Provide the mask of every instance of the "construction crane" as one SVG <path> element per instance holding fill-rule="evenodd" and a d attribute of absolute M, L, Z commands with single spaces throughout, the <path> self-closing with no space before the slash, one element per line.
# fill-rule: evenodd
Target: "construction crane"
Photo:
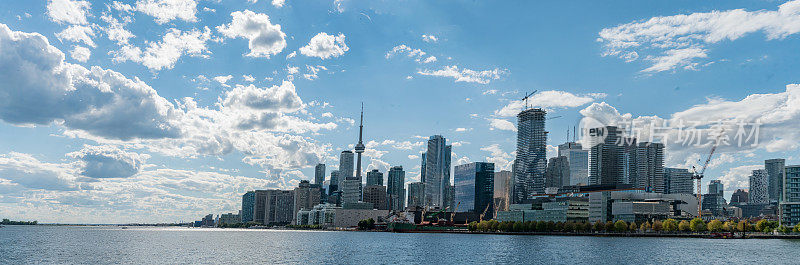
<path fill-rule="evenodd" d="M 526 96 L 521 100 L 525 102 L 525 106 L 523 110 L 523 111 L 528 109 L 528 99 L 537 92 L 538 92 L 538 90 L 534 90 L 534 91 L 526 95 Z"/>
<path fill-rule="evenodd" d="M 483 220 L 484 217 L 489 208 L 490 205 L 491 207 L 491 204 L 487 204 L 486 208 L 485 209 L 480 216 L 479 221 Z"/>
<path fill-rule="evenodd" d="M 708 166 L 712 157 L 718 146 L 719 141 L 725 130 L 723 128 L 718 135 L 710 151 L 708 156 L 705 161 L 699 173 L 698 174 L 694 166 L 692 167 L 693 173 L 692 179 L 696 179 L 697 181 L 696 186 L 697 184 L 697 193 L 698 213 L 697 217 L 702 219 L 701 188 L 701 181 L 704 175 L 704 173 Z"/>
<path fill-rule="evenodd" d="M 454 210 L 451 214 L 450 222 L 453 223 L 454 217 L 460 205 L 460 201 L 459 201 L 456 206 Z"/>

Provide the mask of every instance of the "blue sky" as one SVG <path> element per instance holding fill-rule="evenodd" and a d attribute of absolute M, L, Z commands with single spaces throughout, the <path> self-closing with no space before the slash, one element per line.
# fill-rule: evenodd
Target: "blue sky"
<path fill-rule="evenodd" d="M 356 144 L 359 103 L 365 106 L 366 170 L 401 165 L 407 170 L 407 182 L 419 180 L 419 154 L 428 135 L 442 134 L 454 145 L 454 164 L 478 161 L 496 162 L 498 168 L 509 168 L 515 146 L 515 116 L 525 92 L 538 90 L 531 104 L 547 109 L 550 116 L 548 145 L 564 143 L 568 130 L 590 119 L 605 124 L 636 124 L 646 128 L 650 121 L 694 121 L 707 133 L 715 130 L 714 121 L 759 122 L 758 144 L 721 147 L 703 181 L 722 179 L 728 196 L 737 188 L 747 188 L 747 176 L 769 158 L 786 158 L 788 164 L 798 164 L 800 113 L 799 61 L 800 1 L 674 1 L 668 2 L 622 1 L 610 3 L 587 1 L 542 3 L 533 1 L 244 1 L 147 0 L 118 2 L 61 0 L 53 1 L 8 1 L 0 11 L 0 202 L 0 215 L 14 219 L 35 219 L 45 222 L 168 222 L 195 219 L 207 213 L 236 212 L 243 192 L 258 188 L 292 188 L 302 179 L 312 179 L 314 163 L 325 162 L 329 171 L 338 165 L 337 153 Z M 667 166 L 691 167 L 709 151 L 710 145 L 690 146 L 667 143 Z M 672 138 L 681 132 L 668 130 Z"/>

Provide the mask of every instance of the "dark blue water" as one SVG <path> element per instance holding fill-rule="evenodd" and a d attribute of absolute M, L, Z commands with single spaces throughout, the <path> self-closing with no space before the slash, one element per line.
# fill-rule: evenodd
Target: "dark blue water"
<path fill-rule="evenodd" d="M 332 264 L 416 264 L 510 263 L 531 264 L 722 264 L 800 264 L 800 241 L 772 239 L 724 240 L 712 239 L 646 238 L 622 238 L 448 234 L 401 234 L 377 232 L 344 232 L 163 228 L 77 227 L 7 226 L 0 229 L 0 264 L 50 263 L 67 264 L 83 263 L 88 264 L 129 263 L 146 264 L 209 264 L 228 263 L 273 264 L 277 263 Z"/>

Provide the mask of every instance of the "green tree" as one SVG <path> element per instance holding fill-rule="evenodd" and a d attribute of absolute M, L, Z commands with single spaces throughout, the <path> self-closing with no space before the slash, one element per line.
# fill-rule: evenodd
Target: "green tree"
<path fill-rule="evenodd" d="M 489 221 L 490 223 L 490 231 L 498 231 L 499 222 L 495 220 L 491 220 Z"/>
<path fill-rule="evenodd" d="M 523 232 L 525 229 L 525 225 L 521 222 L 515 222 L 513 226 L 513 231 L 516 232 Z"/>
<path fill-rule="evenodd" d="M 593 226 L 593 230 L 596 231 L 603 231 L 605 227 L 604 223 L 600 221 L 596 221 Z"/>
<path fill-rule="evenodd" d="M 736 222 L 732 221 L 726 221 L 728 222 L 724 222 L 723 226 L 723 230 L 729 232 L 735 232 L 736 228 Z"/>
<path fill-rule="evenodd" d="M 477 229 L 477 222 L 475 221 L 473 221 L 469 223 L 468 226 L 469 231 L 476 231 Z"/>
<path fill-rule="evenodd" d="M 700 232 L 705 231 L 705 230 L 707 227 L 706 222 L 699 218 L 695 218 L 691 220 L 690 225 L 692 231 L 695 232 Z"/>
<path fill-rule="evenodd" d="M 614 231 L 614 223 L 612 221 L 608 221 L 605 223 L 605 227 L 604 229 L 606 232 L 610 232 Z"/>
<path fill-rule="evenodd" d="M 708 230 L 712 232 L 719 232 L 723 231 L 723 223 L 720 221 L 715 219 L 715 220 L 710 221 L 707 225 Z"/>
<path fill-rule="evenodd" d="M 794 229 L 795 234 L 796 233 L 800 232 L 800 223 L 799 223 L 795 225 L 793 231 Z"/>
<path fill-rule="evenodd" d="M 628 228 L 629 231 L 632 232 L 636 232 L 638 228 L 638 227 L 635 222 L 631 222 Z"/>
<path fill-rule="evenodd" d="M 647 222 L 642 223 L 639 229 L 642 232 L 647 232 L 651 229 L 651 225 L 650 223 L 646 221 Z"/>
<path fill-rule="evenodd" d="M 663 223 L 659 220 L 655 220 L 652 226 L 652 230 L 658 232 L 662 231 L 663 229 Z"/>
<path fill-rule="evenodd" d="M 662 225 L 663 230 L 669 232 L 673 232 L 678 230 L 678 222 L 675 220 L 670 218 L 670 219 L 665 220 Z"/>
<path fill-rule="evenodd" d="M 543 221 L 535 221 L 536 225 L 536 231 L 539 232 L 543 232 L 547 230 L 547 223 Z"/>
<path fill-rule="evenodd" d="M 689 222 L 685 220 L 682 220 L 678 225 L 678 229 L 681 231 L 685 232 L 690 231 L 691 227 Z"/>
<path fill-rule="evenodd" d="M 769 221 L 763 219 L 759 221 L 758 221 L 755 226 L 756 231 L 765 232 L 769 231 Z"/>
<path fill-rule="evenodd" d="M 560 222 L 556 222 L 555 224 L 554 231 L 563 231 L 564 229 L 564 223 Z"/>
<path fill-rule="evenodd" d="M 621 220 L 619 220 L 615 223 L 614 224 L 614 231 L 619 232 L 623 232 L 627 231 L 628 227 L 628 225 L 625 221 Z"/>

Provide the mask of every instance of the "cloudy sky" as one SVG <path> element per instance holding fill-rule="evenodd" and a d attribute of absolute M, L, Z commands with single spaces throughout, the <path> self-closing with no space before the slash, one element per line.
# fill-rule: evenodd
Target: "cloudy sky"
<path fill-rule="evenodd" d="M 244 191 L 267 188 L 292 188 L 302 179 L 313 179 L 313 165 L 326 162 L 329 171 L 338 165 L 338 153 L 355 145 L 360 101 L 365 105 L 366 170 L 401 165 L 407 170 L 407 182 L 419 180 L 419 154 L 428 135 L 443 134 L 454 147 L 454 165 L 474 161 L 495 162 L 498 168 L 509 169 L 514 156 L 516 119 L 524 93 L 539 90 L 528 103 L 548 110 L 549 146 L 566 142 L 568 130 L 589 123 L 633 125 L 641 140 L 655 134 L 666 135 L 667 166 L 691 167 L 704 159 L 716 130 L 727 134 L 703 181 L 722 179 L 728 196 L 737 188 L 747 188 L 747 175 L 769 158 L 786 158 L 788 164 L 799 164 L 800 84 L 800 1 L 694 1 L 598 3 L 594 1 L 542 3 L 538 1 L 443 1 L 146 0 L 111 2 L 70 0 L 34 1 L 9 0 L 0 13 L 0 217 L 68 223 L 176 222 L 197 219 L 208 213 L 236 212 Z M 679 123 L 708 134 L 691 145 Z"/>

